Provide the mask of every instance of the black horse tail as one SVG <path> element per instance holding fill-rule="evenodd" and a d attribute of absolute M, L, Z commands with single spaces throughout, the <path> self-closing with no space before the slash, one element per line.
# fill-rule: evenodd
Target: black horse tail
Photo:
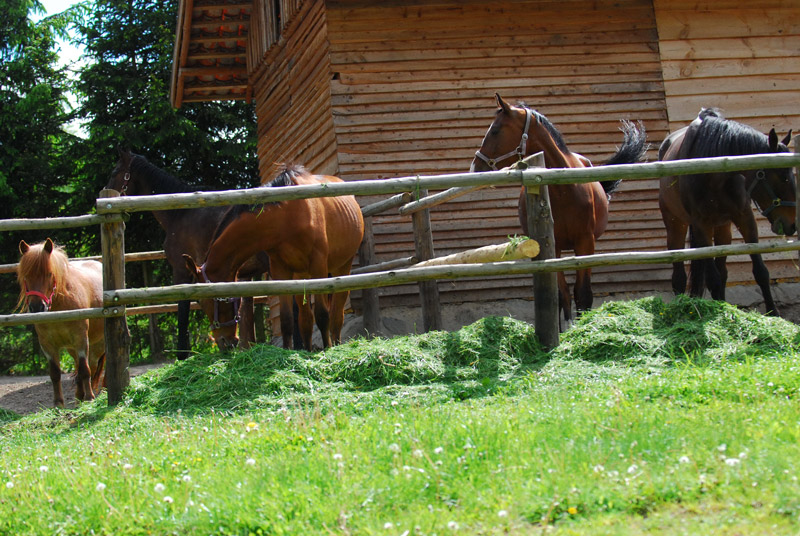
<path fill-rule="evenodd" d="M 641 121 L 634 122 L 626 120 L 622 120 L 620 130 L 624 133 L 624 138 L 622 146 L 618 148 L 617 152 L 607 161 L 602 165 L 630 164 L 644 161 L 645 155 L 651 146 L 646 140 L 646 131 L 644 126 Z M 599 181 L 608 197 L 618 188 L 622 179 L 611 180 Z"/>

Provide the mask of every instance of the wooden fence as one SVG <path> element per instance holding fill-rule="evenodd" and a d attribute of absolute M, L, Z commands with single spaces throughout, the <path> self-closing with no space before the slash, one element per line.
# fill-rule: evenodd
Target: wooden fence
<path fill-rule="evenodd" d="M 113 190 L 104 190 L 96 204 L 97 215 L 82 218 L 80 225 L 100 223 L 104 270 L 103 308 L 74 311 L 0 316 L 0 326 L 58 321 L 68 319 L 105 317 L 106 328 L 107 381 L 109 405 L 118 403 L 128 382 L 129 338 L 125 316 L 127 306 L 136 303 L 152 304 L 181 299 L 290 294 L 314 294 L 467 277 L 525 274 L 550 274 L 571 269 L 610 265 L 666 263 L 718 256 L 800 250 L 798 240 L 772 240 L 767 242 L 659 252 L 636 252 L 555 259 L 547 250 L 547 240 L 552 241 L 552 225 L 547 198 L 547 185 L 590 182 L 611 179 L 641 180 L 655 177 L 764 168 L 800 167 L 800 154 L 771 154 L 572 169 L 509 169 L 491 172 L 458 174 L 283 187 L 278 189 L 258 188 L 230 191 L 123 197 Z M 344 195 L 401 194 L 364 209 L 365 215 L 403 204 L 405 213 L 424 214 L 430 206 L 480 187 L 510 184 L 525 186 L 532 205 L 544 208 L 545 214 L 536 217 L 539 236 L 531 236 L 541 241 L 542 251 L 535 261 L 515 261 L 469 265 L 452 265 L 409 268 L 303 281 L 267 281 L 179 285 L 140 289 L 124 289 L 124 213 L 128 212 L 272 202 L 283 200 Z M 557 294 L 554 277 L 550 276 L 535 282 L 536 331 L 543 343 L 551 347 L 558 343 Z M 0 230 L 28 229 L 19 219 L 10 224 L 0 221 Z M 430 189 L 447 190 L 426 198 L 422 193 Z M 417 257 L 424 260 L 426 246 L 417 247 Z M 53 218 L 54 227 L 65 227 L 58 218 Z M 410 204 L 404 194 L 418 198 Z"/>

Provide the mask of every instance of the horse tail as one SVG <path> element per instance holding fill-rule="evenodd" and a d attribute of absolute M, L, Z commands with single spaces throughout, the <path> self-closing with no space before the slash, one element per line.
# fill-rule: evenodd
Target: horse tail
<path fill-rule="evenodd" d="M 624 136 L 623 143 L 612 157 L 602 165 L 611 165 L 636 163 L 644 161 L 646 152 L 650 149 L 650 145 L 646 140 L 646 131 L 644 126 L 641 121 L 635 123 L 627 120 L 622 120 L 620 129 Z M 610 196 L 618 187 L 622 179 L 601 181 L 600 182 L 607 196 Z"/>

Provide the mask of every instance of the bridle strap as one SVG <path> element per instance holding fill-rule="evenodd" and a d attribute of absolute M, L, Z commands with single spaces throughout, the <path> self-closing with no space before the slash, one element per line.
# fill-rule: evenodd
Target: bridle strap
<path fill-rule="evenodd" d="M 757 169 L 754 180 L 753 180 L 747 190 L 747 194 L 753 201 L 761 214 L 766 217 L 776 208 L 781 206 L 794 207 L 796 206 L 796 202 L 783 200 L 775 194 L 773 189 L 766 180 L 766 172 L 762 169 Z M 759 184 L 763 185 L 768 195 L 772 200 L 768 208 L 762 209 L 758 202 L 751 195 L 754 190 Z"/>
<path fill-rule="evenodd" d="M 502 161 L 515 155 L 517 156 L 518 161 L 522 160 L 526 155 L 529 132 L 533 112 L 529 108 L 525 108 L 526 114 L 525 124 L 519 145 L 512 151 L 496 158 L 489 158 L 478 150 L 475 156 L 483 161 L 493 170 L 498 170 L 497 163 Z M 538 113 L 537 115 L 537 122 L 538 120 Z"/>
<path fill-rule="evenodd" d="M 24 283 L 25 289 L 25 296 L 27 297 L 34 296 L 40 298 L 45 305 L 47 310 L 51 309 L 52 302 L 57 290 L 57 286 L 55 284 L 49 296 L 41 292 L 34 290 L 28 290 L 26 282 Z"/>
<path fill-rule="evenodd" d="M 213 298 L 214 302 L 214 308 L 212 325 L 212 329 L 218 329 L 224 327 L 232 326 L 238 324 L 240 318 L 239 311 L 241 300 L 242 299 L 237 297 L 235 298 Z M 221 323 L 219 321 L 219 303 L 232 303 L 234 310 L 234 316 L 231 320 Z M 212 283 L 206 273 L 205 262 L 201 267 L 201 274 L 205 283 Z"/>

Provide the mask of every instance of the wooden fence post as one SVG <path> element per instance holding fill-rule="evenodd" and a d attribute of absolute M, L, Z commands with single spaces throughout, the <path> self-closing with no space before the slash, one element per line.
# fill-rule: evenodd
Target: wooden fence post
<path fill-rule="evenodd" d="M 422 281 L 418 283 L 421 296 L 424 332 L 442 329 L 441 308 L 437 281 Z M 434 258 L 434 250 L 430 219 L 430 213 L 429 208 L 412 213 L 412 218 L 416 256 L 420 262 Z M 419 198 L 427 197 L 427 189 L 419 189 Z"/>
<path fill-rule="evenodd" d="M 381 324 L 378 289 L 374 288 L 362 289 L 362 311 L 363 327 L 369 336 L 373 336 L 379 333 Z M 362 267 L 376 264 L 375 245 L 373 231 L 372 216 L 364 218 L 364 237 L 359 250 L 359 263 Z"/>
<path fill-rule="evenodd" d="M 556 272 L 534 274 L 534 285 L 535 315 L 534 322 L 536 334 L 543 346 L 547 349 L 552 349 L 559 344 L 558 296 L 557 277 Z M 538 242 L 540 247 L 540 254 L 533 260 L 542 260 L 555 258 L 554 225 L 550 207 L 549 193 L 546 185 L 526 187 L 526 195 L 527 223 L 530 237 Z M 534 167 L 545 167 L 544 156 L 542 152 L 531 162 Z"/>
<path fill-rule="evenodd" d="M 796 166 L 795 184 L 796 202 L 796 232 L 798 237 L 800 237 L 800 166 Z M 800 154 L 800 135 L 794 136 L 794 151 L 796 154 Z M 800 258 L 800 251 L 798 251 L 798 258 Z"/>
<path fill-rule="evenodd" d="M 116 314 L 123 313 L 119 316 L 107 317 L 104 322 L 104 330 L 106 354 L 106 381 L 109 405 L 115 405 L 121 401 L 123 392 L 130 383 L 129 367 L 130 335 L 124 313 L 125 307 L 104 300 L 103 307 Z M 125 288 L 124 232 L 125 224 L 121 221 L 101 224 L 101 248 L 103 259 L 103 291 Z M 105 189 L 100 192 L 99 198 L 116 197 L 120 194 L 116 190 Z"/>

